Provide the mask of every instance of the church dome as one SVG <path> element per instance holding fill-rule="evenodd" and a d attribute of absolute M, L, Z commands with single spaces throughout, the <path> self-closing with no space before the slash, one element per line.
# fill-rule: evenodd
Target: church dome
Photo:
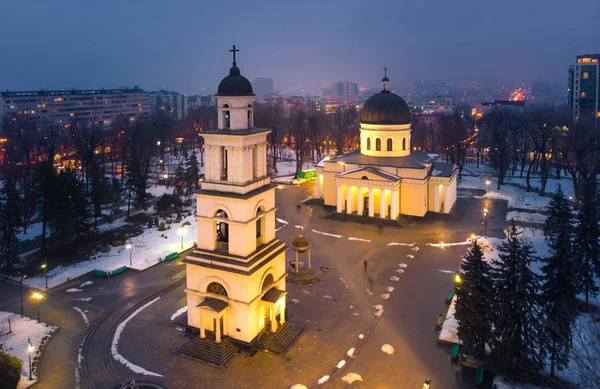
<path fill-rule="evenodd" d="M 399 96 L 387 90 L 383 91 L 370 97 L 365 103 L 360 113 L 360 122 L 365 124 L 388 125 L 402 125 L 411 123 L 409 107 L 405 101 Z M 383 81 L 388 81 L 384 79 Z"/>
<path fill-rule="evenodd" d="M 240 70 L 235 64 L 231 67 L 229 75 L 223 79 L 220 83 L 218 87 L 218 96 L 245 96 L 254 95 L 252 87 L 250 81 L 240 74 Z"/>
<path fill-rule="evenodd" d="M 292 246 L 293 250 L 299 252 L 303 252 L 307 250 L 310 246 L 308 239 L 302 235 L 300 235 L 293 239 Z"/>

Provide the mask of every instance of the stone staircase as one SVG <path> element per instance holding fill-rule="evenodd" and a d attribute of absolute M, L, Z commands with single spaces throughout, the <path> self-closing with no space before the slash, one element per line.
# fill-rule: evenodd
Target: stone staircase
<path fill-rule="evenodd" d="M 300 324 L 288 321 L 282 327 L 281 326 L 275 334 L 268 331 L 263 332 L 258 344 L 259 349 L 282 356 L 294 345 L 307 328 Z"/>
<path fill-rule="evenodd" d="M 227 338 L 225 336 L 220 344 L 216 344 L 214 337 L 207 334 L 206 339 L 201 339 L 197 337 L 189 340 L 181 346 L 173 351 L 176 354 L 212 365 L 216 367 L 224 368 L 228 365 L 238 352 L 238 348 Z"/>

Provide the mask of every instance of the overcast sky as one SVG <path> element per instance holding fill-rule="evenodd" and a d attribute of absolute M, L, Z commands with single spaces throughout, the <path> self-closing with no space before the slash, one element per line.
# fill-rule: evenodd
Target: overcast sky
<path fill-rule="evenodd" d="M 162 88 L 195 94 L 213 94 L 231 65 L 231 44 L 240 48 L 237 61 L 243 75 L 251 80 L 263 76 L 274 78 L 276 90 L 317 90 L 335 80 L 352 80 L 366 86 L 379 85 L 383 67 L 387 66 L 393 88 L 411 89 L 416 80 L 459 81 L 541 80 L 566 84 L 568 66 L 578 54 L 600 52 L 600 0 L 470 0 L 312 1 L 261 0 L 257 1 L 173 0 L 4 0 L 0 6 L 0 90 L 116 87 L 137 85 L 150 91 Z"/>

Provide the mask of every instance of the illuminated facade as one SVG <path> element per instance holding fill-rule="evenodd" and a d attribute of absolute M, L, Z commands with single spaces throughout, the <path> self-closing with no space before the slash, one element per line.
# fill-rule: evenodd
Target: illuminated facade
<path fill-rule="evenodd" d="M 131 89 L 51 91 L 13 92 L 15 91 L 0 92 L 0 117 L 7 116 L 23 116 L 36 117 L 49 124 L 53 124 L 62 127 L 68 126 L 73 119 L 82 122 L 90 122 L 97 121 L 106 126 L 111 124 L 119 114 L 123 114 L 132 121 L 149 113 L 149 100 L 148 93 L 136 87 Z"/>
<path fill-rule="evenodd" d="M 584 55 L 577 56 L 575 64 L 570 66 L 569 71 L 569 78 L 568 101 L 571 117 L 574 121 L 581 120 L 597 120 L 600 116 L 599 96 L 600 80 L 600 54 Z"/>
<path fill-rule="evenodd" d="M 316 166 L 316 197 L 323 199 L 325 205 L 336 207 L 337 212 L 370 217 L 377 217 L 395 220 L 401 215 L 423 217 L 429 212 L 450 213 L 456 201 L 457 169 L 455 164 L 439 162 L 439 155 L 411 151 L 411 120 L 409 108 L 403 99 L 389 90 L 389 78 L 383 77 L 383 90 L 369 99 L 363 106 L 360 116 L 360 148 L 322 161 Z"/>

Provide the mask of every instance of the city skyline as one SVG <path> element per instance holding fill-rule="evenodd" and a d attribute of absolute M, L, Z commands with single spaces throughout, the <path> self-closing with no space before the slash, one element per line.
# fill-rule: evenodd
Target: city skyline
<path fill-rule="evenodd" d="M 147 90 L 167 89 L 196 94 L 210 94 L 224 75 L 223 69 L 231 63 L 229 49 L 233 43 L 239 48 L 238 63 L 243 75 L 249 78 L 268 77 L 276 80 L 279 90 L 317 92 L 336 81 L 351 80 L 365 86 L 377 86 L 386 65 L 393 89 L 411 90 L 418 79 L 439 82 L 473 81 L 494 82 L 508 80 L 519 82 L 544 81 L 567 86 L 567 67 L 576 55 L 598 52 L 600 48 L 590 32 L 599 12 L 599 5 L 590 0 L 585 0 L 576 8 L 561 9 L 559 1 L 547 2 L 535 1 L 523 4 L 510 0 L 499 5 L 473 4 L 466 1 L 450 4 L 415 4 L 401 5 L 385 2 L 374 4 L 355 1 L 342 3 L 279 4 L 272 2 L 207 7 L 189 1 L 174 6 L 146 1 L 141 12 L 135 4 L 82 4 L 63 0 L 56 3 L 24 7 L 20 4 L 7 4 L 0 20 L 0 30 L 7 39 L 0 43 L 0 56 L 12 59 L 0 63 L 0 90 L 79 89 L 138 85 Z M 76 34 L 67 33 L 58 20 L 68 20 L 68 31 L 80 31 Z M 204 35 L 201 30 L 219 32 Z M 341 12 L 344 18 L 331 18 Z"/>

